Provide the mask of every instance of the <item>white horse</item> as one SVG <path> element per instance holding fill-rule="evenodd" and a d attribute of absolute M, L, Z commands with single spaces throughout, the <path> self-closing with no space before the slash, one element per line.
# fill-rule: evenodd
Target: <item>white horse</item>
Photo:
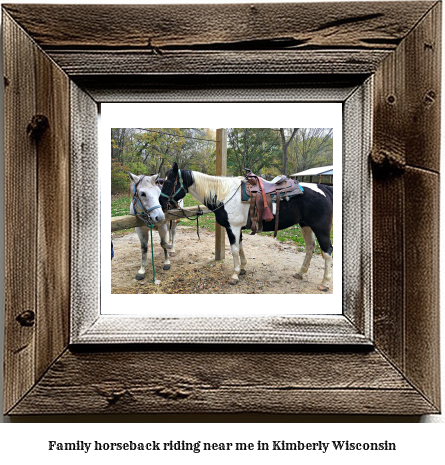
<path fill-rule="evenodd" d="M 131 183 L 130 187 L 132 196 L 132 201 L 130 207 L 130 215 L 136 215 L 150 217 L 152 223 L 155 223 L 155 229 L 157 229 L 161 240 L 161 245 L 164 250 L 165 256 L 163 270 L 169 270 L 171 266 L 169 256 L 175 256 L 175 239 L 178 220 L 174 220 L 170 222 L 170 228 L 165 221 L 165 216 L 159 204 L 159 196 L 161 191 L 159 187 L 156 183 L 159 175 L 148 176 L 129 173 Z M 147 226 L 135 227 L 141 244 L 142 258 L 141 267 L 136 275 L 136 279 L 140 280 L 144 279 L 146 273 L 149 229 Z M 170 239 L 167 242 L 167 231 Z"/>
<path fill-rule="evenodd" d="M 242 231 L 248 223 L 250 206 L 248 202 L 242 202 L 240 188 L 242 177 L 231 178 L 210 176 L 196 171 L 180 170 L 176 162 L 166 175 L 159 200 L 164 211 L 171 202 L 176 202 L 183 198 L 188 192 L 214 212 L 217 223 L 226 228 L 232 252 L 234 263 L 234 272 L 231 279 L 230 284 L 235 284 L 240 280 L 238 276 L 246 274 L 246 266 L 247 262 L 243 248 L 242 239 Z M 330 237 L 333 215 L 333 188 L 319 184 L 312 184 L 300 183 L 304 188 L 304 194 L 292 197 L 287 201 L 280 202 L 280 208 L 278 230 L 285 229 L 296 224 L 300 225 L 305 242 L 306 250 L 306 255 L 299 272 L 292 276 L 301 280 L 308 271 L 310 263 L 315 247 L 315 236 L 317 237 L 325 263 L 325 270 L 323 280 L 318 289 L 322 291 L 327 291 L 332 277 L 332 255 L 333 249 Z M 263 231 L 274 231 L 275 221 L 263 222 Z"/>

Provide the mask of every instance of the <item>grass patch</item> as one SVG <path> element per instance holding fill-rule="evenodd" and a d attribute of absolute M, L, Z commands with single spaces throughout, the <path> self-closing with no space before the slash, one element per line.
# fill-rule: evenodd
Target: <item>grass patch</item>
<path fill-rule="evenodd" d="M 294 243 L 299 251 L 304 251 L 305 249 L 304 239 L 299 225 L 295 225 L 284 230 L 278 231 L 277 238 L 279 242 L 289 242 Z M 131 197 L 126 195 L 121 196 L 114 196 L 111 201 L 111 217 L 130 215 L 130 209 Z M 202 215 L 199 220 L 199 227 L 211 232 L 215 232 L 215 219 L 213 213 Z M 188 193 L 184 199 L 184 207 L 196 206 L 200 203 Z M 180 222 L 184 225 L 196 226 L 196 221 L 188 221 L 184 219 Z M 273 232 L 258 233 L 263 236 L 268 236 L 273 237 Z M 315 253 L 318 254 L 322 254 L 317 242 Z M 243 234 L 250 234 L 250 230 L 245 230 Z M 331 233 L 331 242 L 333 239 L 333 227 Z"/>
<path fill-rule="evenodd" d="M 130 213 L 130 209 L 131 197 L 124 195 L 122 196 L 113 196 L 111 202 L 111 216 L 113 217 L 129 215 Z"/>

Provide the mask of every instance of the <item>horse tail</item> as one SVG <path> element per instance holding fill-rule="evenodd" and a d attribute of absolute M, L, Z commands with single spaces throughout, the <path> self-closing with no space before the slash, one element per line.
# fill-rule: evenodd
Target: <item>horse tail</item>
<path fill-rule="evenodd" d="M 331 186 L 323 184 L 317 184 L 317 187 L 321 189 L 323 191 L 333 196 L 333 186 Z"/>

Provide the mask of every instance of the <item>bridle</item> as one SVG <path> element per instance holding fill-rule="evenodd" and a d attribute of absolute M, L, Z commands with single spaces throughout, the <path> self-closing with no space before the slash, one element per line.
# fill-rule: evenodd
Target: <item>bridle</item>
<path fill-rule="evenodd" d="M 171 192 L 169 196 L 161 192 L 160 196 L 166 197 L 167 199 L 167 208 L 170 209 L 174 208 L 178 208 L 178 202 L 173 198 L 182 190 L 184 190 L 185 194 L 188 192 L 184 186 L 182 177 L 181 170 L 178 169 L 178 174 L 176 178 Z M 180 187 L 175 191 L 176 186 L 178 183 L 178 179 L 179 181 Z M 171 203 L 172 201 L 174 204 L 173 206 Z"/>
<path fill-rule="evenodd" d="M 153 210 L 158 208 L 162 208 L 161 205 L 156 205 L 148 209 L 145 209 L 140 198 L 137 188 L 140 183 L 144 179 L 145 175 L 142 175 L 138 182 L 135 184 L 134 189 L 133 200 L 132 204 L 135 215 L 146 223 L 153 225 L 154 223 L 149 214 Z M 137 212 L 136 208 L 137 203 L 142 210 L 141 212 Z"/>

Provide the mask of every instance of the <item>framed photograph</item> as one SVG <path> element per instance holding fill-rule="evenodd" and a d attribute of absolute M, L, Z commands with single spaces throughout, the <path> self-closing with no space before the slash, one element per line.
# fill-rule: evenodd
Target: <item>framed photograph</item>
<path fill-rule="evenodd" d="M 6 222 L 4 412 L 9 415 L 103 413 L 252 413 L 419 414 L 440 412 L 439 359 L 439 185 L 441 2 L 359 3 L 328 4 L 126 5 L 4 5 L 2 10 L 5 111 L 5 208 Z M 144 264 L 147 243 L 135 234 L 113 245 L 115 257 L 110 264 L 111 129 L 120 127 L 170 136 L 173 127 L 184 128 L 174 136 L 197 139 L 197 128 L 204 128 L 216 151 L 216 173 L 242 189 L 241 173 L 227 170 L 226 150 L 235 150 L 234 128 L 265 128 L 292 137 L 279 125 L 329 129 L 333 134 L 332 164 L 336 171 L 336 192 L 329 215 L 335 216 L 335 235 L 327 228 L 327 247 L 313 226 L 322 253 L 311 264 L 322 272 L 308 276 L 297 290 L 295 274 L 306 274 L 312 235 L 306 234 L 306 251 L 294 250 L 295 264 L 289 269 L 279 241 L 271 254 L 259 236 L 244 236 L 246 264 L 236 234 L 236 215 L 249 211 L 240 194 L 226 211 L 229 243 L 223 244 L 224 228 L 203 231 L 203 241 L 184 245 L 191 231 L 178 229 L 177 257 L 169 258 L 168 247 L 160 248 L 157 232 L 153 234 L 157 254 L 152 266 L 159 282 L 149 282 Z M 166 171 L 162 191 L 169 202 L 176 197 L 168 183 L 178 182 L 189 194 L 204 187 L 203 169 L 172 165 Z M 155 183 L 156 173 L 131 173 L 132 196 L 145 205 L 139 182 Z M 302 182 L 303 198 L 331 198 L 333 188 Z M 268 181 L 262 170 L 251 184 L 268 182 L 276 219 L 278 179 Z M 185 273 L 197 260 L 196 274 L 213 268 L 214 281 L 193 276 L 185 286 Z M 114 292 L 113 272 L 134 276 Z M 127 240 L 135 257 L 122 264 Z M 203 193 L 204 207 L 213 210 L 214 206 Z M 270 205 L 255 200 L 257 210 Z"/>
<path fill-rule="evenodd" d="M 242 264 L 245 274 L 240 274 L 237 284 L 233 283 L 234 264 L 229 240 L 225 246 L 226 260 L 220 263 L 215 254 L 215 217 L 210 209 L 211 219 L 203 217 L 199 237 L 194 223 L 186 229 L 178 228 L 174 258 L 165 258 L 161 247 L 155 245 L 156 285 L 149 279 L 154 275 L 150 264 L 145 265 L 145 277 L 139 270 L 141 244 L 137 234 L 118 234 L 113 237 L 114 260 L 109 261 L 109 210 L 104 208 L 101 213 L 102 234 L 100 311 L 92 328 L 84 329 L 74 342 L 125 342 L 130 334 L 134 342 L 294 342 L 347 342 L 370 343 L 362 334 L 357 334 L 342 312 L 342 288 L 333 289 L 333 280 L 325 277 L 332 267 L 337 276 L 341 275 L 342 256 L 326 267 L 321 253 L 305 252 L 304 244 L 298 248 L 259 234 L 251 237 L 244 232 L 241 237 L 247 263 Z M 279 129 L 270 128 L 274 121 L 289 119 L 321 128 L 282 129 L 288 141 L 293 131 L 299 144 L 291 147 L 306 150 L 305 155 L 322 156 L 322 148 L 332 144 L 325 154 L 339 172 L 335 180 L 342 185 L 342 132 L 343 106 L 341 102 L 323 103 L 299 90 L 286 103 L 264 102 L 268 97 L 263 90 L 256 90 L 262 94 L 262 103 L 225 103 L 103 104 L 101 110 L 101 126 L 103 130 L 101 192 L 101 205 L 117 204 L 119 215 L 130 213 L 129 180 L 119 189 L 117 174 L 122 162 L 138 169 L 140 162 L 138 151 L 139 143 L 146 149 L 146 163 L 153 159 L 153 150 L 170 151 L 172 156 L 164 155 L 160 164 L 171 164 L 179 156 L 199 157 L 198 152 L 205 142 L 211 155 L 221 137 L 229 148 L 228 162 L 234 164 L 237 154 L 233 151 L 249 137 L 248 142 L 240 150 L 244 158 L 240 165 L 250 164 L 266 170 L 261 161 L 245 155 L 250 146 L 258 152 L 258 158 L 266 158 L 272 163 L 278 159 L 280 166 L 282 154 Z M 302 182 L 298 187 L 299 199 L 291 190 L 296 183 L 292 180 L 287 185 L 288 208 L 297 212 L 295 228 L 280 230 L 279 239 L 285 231 L 296 238 L 301 220 L 299 201 L 315 203 L 306 222 L 322 222 L 325 216 L 327 243 L 325 253 L 328 259 L 333 210 L 338 218 L 342 217 L 342 192 L 331 202 L 332 187 L 326 193 L 314 184 Z M 359 201 L 358 215 L 350 214 L 354 238 L 357 226 L 370 217 L 370 194 L 366 197 L 351 192 L 363 184 L 356 181 L 363 178 L 369 183 L 369 167 L 359 148 L 350 146 L 351 140 L 361 140 L 362 125 L 353 128 L 348 124 L 350 137 L 345 139 L 345 152 L 350 153 L 355 168 L 348 171 L 350 195 Z M 225 212 L 229 212 L 230 231 L 234 230 L 232 216 L 243 215 L 242 224 L 249 220 L 250 198 L 242 199 L 241 190 L 244 180 L 232 175 L 244 173 L 242 167 L 230 165 L 229 189 L 233 185 L 233 192 L 228 193 Z M 215 127 L 232 122 L 237 128 L 249 123 L 256 128 L 222 130 L 204 129 L 200 137 L 198 130 L 150 128 L 155 122 L 183 127 L 187 124 L 196 127 L 205 122 Z M 121 146 L 127 133 L 126 148 L 120 155 L 120 162 L 113 158 L 113 172 L 111 177 L 110 148 L 110 129 L 127 125 L 129 129 L 115 130 L 115 137 Z M 346 113 L 367 111 L 362 107 L 364 99 L 360 88 L 343 90 L 343 96 L 355 95 L 346 104 Z M 310 264 L 307 280 L 294 278 L 305 260 Z M 341 98 L 338 91 L 326 88 L 319 94 L 332 100 Z M 192 170 L 195 179 L 200 176 L 201 183 L 211 183 L 214 177 Z M 286 294 L 286 310 L 275 304 L 277 294 Z M 370 247 L 365 233 L 359 245 L 348 242 L 351 248 Z M 351 276 L 350 286 L 369 299 L 371 289 L 359 289 L 353 285 Z M 341 251 L 342 223 L 335 230 L 341 240 L 335 242 Z M 264 226 L 274 236 L 275 220 Z M 360 310 L 345 302 L 349 315 Z M 370 249 L 354 251 L 358 255 L 371 255 Z M 331 325 L 344 327 L 343 332 L 328 329 Z M 161 203 L 157 197 L 151 205 L 147 199 L 147 208 Z M 142 247 L 148 247 L 148 229 Z M 313 324 L 318 325 L 321 331 L 314 334 Z M 361 121 L 361 114 L 347 120 Z M 293 163 L 292 152 L 289 148 L 289 163 Z M 316 233 L 323 238 L 324 229 L 319 229 Z M 282 221 L 286 221 L 284 209 L 280 215 Z M 118 216 L 112 219 L 120 221 L 127 216 Z M 370 269 L 361 271 L 371 277 Z M 310 190 L 303 197 L 301 189 Z M 318 290 L 323 280 L 327 286 Z M 283 317 L 287 322 L 287 328 L 283 328 Z M 330 211 L 323 206 L 330 202 Z M 187 166 L 194 167 L 193 162 L 189 160 Z M 182 155 L 176 155 L 179 145 Z M 273 201 L 272 210 L 277 208 Z M 210 230 L 206 229 L 209 220 Z"/>

